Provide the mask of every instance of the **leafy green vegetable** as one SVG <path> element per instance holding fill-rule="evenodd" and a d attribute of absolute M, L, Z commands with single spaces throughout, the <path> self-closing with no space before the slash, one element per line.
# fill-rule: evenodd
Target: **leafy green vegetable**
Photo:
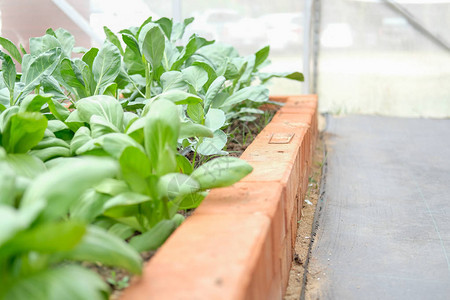
<path fill-rule="evenodd" d="M 183 40 L 184 32 L 193 19 L 187 19 L 180 23 L 167 18 L 154 20 L 150 17 L 139 26 L 119 31 L 117 35 L 105 26 L 106 40 L 100 49 L 75 47 L 74 35 L 63 29 L 48 29 L 45 35 L 29 39 L 30 53 L 5 38 L 0 38 L 2 68 L 0 84 L 0 283 L 0 299 L 104 299 L 109 289 L 98 276 L 73 264 L 72 261 L 87 261 L 124 268 L 140 274 L 142 262 L 137 252 L 157 249 L 185 218 L 176 211 L 198 207 L 210 188 L 232 185 L 252 171 L 251 165 L 241 160 L 227 156 L 211 159 L 211 155 L 226 155 L 227 128 L 233 121 L 250 121 L 263 112 L 257 108 L 268 101 L 269 90 L 262 84 L 275 77 L 303 81 L 303 75 L 297 72 L 264 73 L 261 69 L 268 64 L 269 46 L 265 47 L 253 54 L 242 58 L 234 47 L 210 41 L 195 34 Z M 82 58 L 71 58 L 73 52 L 82 54 Z M 258 78 L 262 85 L 254 85 Z"/>
<path fill-rule="evenodd" d="M 109 42 L 105 42 L 103 46 L 95 57 L 92 64 L 92 71 L 96 85 L 94 93 L 96 95 L 103 92 L 103 91 L 109 84 L 113 82 L 119 73 L 120 69 L 121 62 L 121 58 L 119 49 L 113 44 Z"/>
<path fill-rule="evenodd" d="M 41 113 L 25 112 L 21 112 L 11 116 L 3 129 L 2 144 L 6 151 L 10 153 L 24 153 L 26 152 L 39 143 L 39 141 L 43 138 L 45 130 L 47 126 L 47 120 Z"/>

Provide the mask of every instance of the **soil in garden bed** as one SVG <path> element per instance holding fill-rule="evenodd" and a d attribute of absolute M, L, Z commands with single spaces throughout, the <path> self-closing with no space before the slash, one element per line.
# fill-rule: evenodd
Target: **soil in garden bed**
<path fill-rule="evenodd" d="M 230 124 L 225 131 L 228 137 L 227 145 L 224 150 L 229 153 L 228 156 L 240 157 L 245 150 L 253 141 L 258 134 L 272 119 L 275 114 L 279 109 L 280 106 L 272 105 L 266 107 L 263 114 L 256 115 L 256 119 L 252 121 L 244 121 L 237 119 L 232 120 Z M 207 157 L 197 157 L 196 167 L 215 157 Z M 190 152 L 186 157 L 192 162 L 194 157 L 194 152 Z"/>
<path fill-rule="evenodd" d="M 233 121 L 227 130 L 227 134 L 229 137 L 228 143 L 226 149 L 230 156 L 240 157 L 245 150 L 253 141 L 257 135 L 272 119 L 279 107 L 274 106 L 269 110 L 264 111 L 264 114 L 258 115 L 255 121 L 247 122 L 243 122 L 237 119 Z"/>
<path fill-rule="evenodd" d="M 295 300 L 299 299 L 302 289 L 304 281 L 304 274 L 308 255 L 311 242 L 313 238 L 312 233 L 312 229 L 316 207 L 320 194 L 320 186 L 323 166 L 326 158 L 324 156 L 324 145 L 322 136 L 320 136 L 317 142 L 317 145 L 313 155 L 313 162 L 311 172 L 309 179 L 309 186 L 302 208 L 302 215 L 298 225 L 296 242 L 294 252 L 294 259 L 291 266 L 289 280 L 285 295 L 284 300 Z"/>

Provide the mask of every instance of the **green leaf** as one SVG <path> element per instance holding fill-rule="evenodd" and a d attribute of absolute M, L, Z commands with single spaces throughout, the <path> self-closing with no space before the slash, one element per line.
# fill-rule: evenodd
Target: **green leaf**
<path fill-rule="evenodd" d="M 188 83 L 193 86 L 196 91 L 199 92 L 208 80 L 208 74 L 203 68 L 195 66 L 191 66 L 187 68 L 186 68 L 181 71 L 183 79 Z"/>
<path fill-rule="evenodd" d="M 137 114 L 130 112 L 125 112 L 124 115 L 124 125 L 125 129 L 128 129 L 133 123 L 139 119 L 139 116 Z"/>
<path fill-rule="evenodd" d="M 160 78 L 163 93 L 168 91 L 171 90 L 177 89 L 182 90 L 186 90 L 187 88 L 186 82 L 184 81 L 182 73 L 179 71 L 167 71 L 162 74 Z"/>
<path fill-rule="evenodd" d="M 0 231 L 0 246 L 10 239 L 17 233 L 26 228 L 33 222 L 36 216 L 40 211 L 42 209 L 42 205 L 38 205 L 30 206 L 27 211 L 23 211 L 17 210 L 10 206 L 0 205 L 0 228 L 3 228 Z"/>
<path fill-rule="evenodd" d="M 54 253 L 72 250 L 80 241 L 86 231 L 85 225 L 82 223 L 70 221 L 64 221 L 62 222 L 54 222 L 41 224 L 29 230 L 24 231 L 18 234 L 7 243 L 3 245 L 1 251 L 2 255 L 16 255 L 20 253 L 33 251 L 41 253 Z"/>
<path fill-rule="evenodd" d="M 163 34 L 161 31 L 160 27 L 156 26 L 147 31 L 145 36 L 142 47 L 142 52 L 145 58 L 152 66 L 152 70 L 156 70 L 161 64 L 161 61 L 163 57 L 165 45 L 165 39 Z"/>
<path fill-rule="evenodd" d="M 213 63 L 216 70 L 217 75 L 223 75 L 226 69 L 229 60 L 236 57 L 239 57 L 237 50 L 232 46 L 221 43 L 213 43 L 202 48 L 196 53 L 200 55 L 207 58 L 209 63 Z"/>
<path fill-rule="evenodd" d="M 154 22 L 158 24 L 160 24 L 159 25 L 166 36 L 168 40 L 170 40 L 172 31 L 173 23 L 172 25 L 172 20 L 169 19 L 165 17 L 163 17 Z"/>
<path fill-rule="evenodd" d="M 30 206 L 34 205 L 36 202 L 45 204 L 45 209 L 42 213 L 42 218 L 48 220 L 56 219 L 66 214 L 70 206 L 89 188 L 99 183 L 105 178 L 113 177 L 117 174 L 118 168 L 117 164 L 113 161 L 104 158 L 84 157 L 85 158 L 74 159 L 62 164 L 57 165 L 49 171 L 44 173 L 35 179 L 25 193 L 21 203 L 21 209 L 25 209 Z"/>
<path fill-rule="evenodd" d="M 10 97 L 10 93 L 6 87 L 4 88 L 0 88 L 0 113 L 6 110 L 8 106 L 9 108 L 10 106 L 10 101 L 11 101 Z"/>
<path fill-rule="evenodd" d="M 144 126 L 146 122 L 147 117 L 142 117 L 140 118 L 139 118 L 135 121 L 127 128 L 126 133 L 128 135 L 138 142 L 138 143 L 143 144 L 144 140 Z"/>
<path fill-rule="evenodd" d="M 121 30 L 123 31 L 130 32 L 128 33 L 135 35 L 133 36 L 137 36 L 141 37 L 145 36 L 145 34 L 148 30 L 149 29 L 146 25 L 150 23 L 150 26 L 155 26 L 154 22 L 152 22 L 152 16 L 150 16 L 143 22 L 139 28 L 135 27 L 133 27 L 129 29 Z M 145 31 L 143 35 L 141 36 L 140 35 L 141 31 Z M 131 32 L 132 31 L 134 32 Z"/>
<path fill-rule="evenodd" d="M 248 100 L 255 102 L 264 102 L 268 101 L 269 97 L 269 91 L 266 87 L 262 86 L 251 86 L 240 90 L 236 92 L 232 95 L 226 99 L 225 103 L 220 106 L 222 107 L 231 106 L 239 103 L 243 101 Z"/>
<path fill-rule="evenodd" d="M 180 210 L 191 209 L 198 207 L 202 201 L 203 201 L 207 194 L 206 192 L 199 192 L 197 193 L 185 195 L 182 197 L 178 207 Z"/>
<path fill-rule="evenodd" d="M 178 58 L 180 54 L 180 52 L 176 46 L 176 45 L 171 42 L 168 40 L 166 40 L 165 43 L 164 55 L 163 58 L 162 63 L 164 70 L 168 71 L 171 70 L 172 66 Z"/>
<path fill-rule="evenodd" d="M 52 113 L 55 118 L 61 121 L 64 121 L 69 117 L 70 113 L 69 109 L 52 97 L 47 102 L 50 112 Z"/>
<path fill-rule="evenodd" d="M 219 76 L 212 82 L 208 89 L 206 93 L 204 102 L 205 112 L 208 111 L 209 108 L 214 99 L 222 88 L 222 87 L 226 80 L 224 76 Z"/>
<path fill-rule="evenodd" d="M 68 57 L 70 57 L 75 44 L 75 39 L 73 35 L 69 32 L 63 28 L 59 28 L 54 31 L 55 36 L 59 42 L 63 50 L 65 55 Z"/>
<path fill-rule="evenodd" d="M 179 90 L 171 90 L 166 92 L 165 92 L 153 97 L 150 103 L 155 102 L 159 102 L 155 100 L 168 100 L 174 103 L 179 105 L 182 104 L 194 104 L 202 102 L 202 100 L 199 96 L 192 94 Z M 144 108 L 143 115 L 148 114 L 148 103 Z"/>
<path fill-rule="evenodd" d="M 35 157 L 31 156 L 27 154 L 8 154 L 5 159 L 8 164 L 8 166 L 14 170 L 15 174 L 28 178 L 33 179 L 39 175 L 46 171 L 46 167 L 41 160 Z"/>
<path fill-rule="evenodd" d="M 179 138 L 198 137 L 207 137 L 212 138 L 213 136 L 213 131 L 212 131 L 207 127 L 203 125 L 193 123 L 189 122 L 186 122 L 181 124 Z"/>
<path fill-rule="evenodd" d="M 200 185 L 201 189 L 207 189 L 228 186 L 240 180 L 250 173 L 253 169 L 246 161 L 233 157 L 221 157 L 212 160 L 202 165 L 194 171 L 191 175 Z"/>
<path fill-rule="evenodd" d="M 176 41 L 182 38 L 184 34 L 185 30 L 185 29 L 188 25 L 194 21 L 194 18 L 192 17 L 184 20 L 183 23 L 174 23 L 172 27 L 172 32 L 171 39 L 172 41 Z"/>
<path fill-rule="evenodd" d="M 211 108 L 206 115 L 205 120 L 205 126 L 209 128 L 212 132 L 214 132 L 224 126 L 226 119 L 225 114 L 222 110 L 218 109 Z"/>
<path fill-rule="evenodd" d="M 240 75 L 238 82 L 245 86 L 245 85 L 249 85 L 251 82 L 252 76 L 256 61 L 256 56 L 254 55 L 250 55 L 246 57 L 245 56 L 243 65 L 241 66 L 240 73 L 239 71 Z"/>
<path fill-rule="evenodd" d="M 124 42 L 127 46 L 125 50 L 123 58 L 124 62 L 127 67 L 127 72 L 131 75 L 135 74 L 139 74 L 144 75 L 145 66 L 144 65 L 138 42 L 134 36 L 124 33 L 123 32 L 122 37 Z"/>
<path fill-rule="evenodd" d="M 55 147 L 44 148 L 46 149 L 32 150 L 30 151 L 30 155 L 32 155 L 40 159 L 45 162 L 46 161 L 56 157 L 69 157 L 71 153 L 70 154 L 70 149 L 66 147 L 54 146 Z"/>
<path fill-rule="evenodd" d="M 100 194 L 93 189 L 89 189 L 81 196 L 80 200 L 75 202 L 70 208 L 70 219 L 80 221 L 84 223 L 92 223 L 96 218 L 102 214 L 104 203 L 111 197 L 108 195 Z"/>
<path fill-rule="evenodd" d="M 122 133 L 112 133 L 106 135 L 99 139 L 95 142 L 99 145 L 108 153 L 113 157 L 117 159 L 121 158 L 122 153 L 125 149 L 129 147 L 133 147 L 140 151 L 144 154 L 144 148 L 138 143 L 133 139 L 127 135 Z"/>
<path fill-rule="evenodd" d="M 158 196 L 171 200 L 175 199 L 176 197 L 194 193 L 198 191 L 200 187 L 198 183 L 188 175 L 177 173 L 172 173 L 164 175 L 160 178 L 157 184 Z"/>
<path fill-rule="evenodd" d="M 192 172 L 193 171 L 193 167 L 189 160 L 184 156 L 179 154 L 177 154 L 176 157 L 177 164 L 180 172 L 184 174 L 190 175 Z"/>
<path fill-rule="evenodd" d="M 45 269 L 27 276 L 22 277 L 6 288 L 3 300 L 24 300 L 28 299 L 41 300 L 57 300 L 61 299 L 70 300 L 90 299 L 91 300 L 104 300 L 109 287 L 95 272 L 89 271 L 78 266 L 70 265 L 66 265 L 49 269 Z"/>
<path fill-rule="evenodd" d="M 3 80 L 10 93 L 10 95 L 14 95 L 14 91 L 16 79 L 16 72 L 15 65 L 10 56 L 0 51 L 0 60 L 2 60 L 2 74 Z"/>
<path fill-rule="evenodd" d="M 109 233 L 118 237 L 123 240 L 127 240 L 135 234 L 135 229 L 130 226 L 124 224 L 118 223 L 117 223 L 113 225 L 108 229 L 108 233 Z"/>
<path fill-rule="evenodd" d="M 255 55 L 255 60 L 254 71 L 256 71 L 258 67 L 266 61 L 269 55 L 270 50 L 270 46 L 266 46 L 256 52 Z"/>
<path fill-rule="evenodd" d="M 58 48 L 62 49 L 62 45 L 61 44 L 55 36 L 48 34 L 43 35 L 45 36 L 37 37 L 33 37 L 29 39 L 30 54 L 33 56 L 41 55 L 40 54 L 52 49 Z"/>
<path fill-rule="evenodd" d="M 106 26 L 104 26 L 103 29 L 106 36 L 109 42 L 110 42 L 116 46 L 119 50 L 122 56 L 123 56 L 124 52 L 121 44 L 117 36 Z"/>
<path fill-rule="evenodd" d="M 152 228 L 148 231 L 140 235 L 134 237 L 130 240 L 129 244 L 135 249 L 139 252 L 154 250 L 160 247 L 177 227 L 176 221 L 170 220 L 162 220 Z"/>
<path fill-rule="evenodd" d="M 185 47 L 180 54 L 178 58 L 173 64 L 171 68 L 171 70 L 178 70 L 188 58 L 189 58 L 199 49 L 205 46 L 213 43 L 213 41 L 207 41 L 206 39 L 193 35 L 190 39 Z"/>
<path fill-rule="evenodd" d="M 141 149 L 136 147 L 127 147 L 122 152 L 119 161 L 121 167 L 122 175 L 125 180 L 130 186 L 133 191 L 141 193 L 149 193 L 149 188 L 146 180 L 152 173 L 151 163 L 149 159 Z"/>
<path fill-rule="evenodd" d="M 200 67 L 207 72 L 208 76 L 208 79 L 204 87 L 207 90 L 215 79 L 217 78 L 217 75 L 215 69 L 209 63 L 201 61 L 196 61 L 192 63 L 192 66 L 196 66 Z"/>
<path fill-rule="evenodd" d="M 77 109 L 71 111 L 69 116 L 68 117 L 64 122 L 73 132 L 75 132 L 80 128 L 86 124 L 84 122 L 80 117 Z"/>
<path fill-rule="evenodd" d="M 71 88 L 75 89 L 77 92 L 79 97 L 86 97 L 85 86 L 83 76 L 78 68 L 73 61 L 66 58 L 61 61 L 59 69 L 60 74 L 65 83 Z"/>
<path fill-rule="evenodd" d="M 154 102 L 149 107 L 149 111 L 144 128 L 145 144 L 145 148 L 152 166 L 156 171 L 157 175 L 163 175 L 167 173 L 173 172 L 176 168 L 175 153 L 177 149 L 177 141 L 180 129 L 180 121 L 176 107 L 172 102 L 164 100 L 159 100 Z"/>
<path fill-rule="evenodd" d="M 63 122 L 59 120 L 55 119 L 56 120 L 49 120 L 47 129 L 54 133 L 57 133 L 63 131 L 69 130 L 68 126 Z"/>
<path fill-rule="evenodd" d="M 197 104 L 191 104 L 187 106 L 187 114 L 195 123 L 199 124 L 203 124 L 204 122 L 204 115 L 203 106 L 199 103 L 195 103 Z"/>
<path fill-rule="evenodd" d="M 91 134 L 93 138 L 97 138 L 110 133 L 117 133 L 121 131 L 113 124 L 104 118 L 104 117 L 96 115 L 93 115 L 90 120 L 91 132 Z"/>
<path fill-rule="evenodd" d="M 8 153 L 25 153 L 37 144 L 43 138 L 45 130 L 47 126 L 47 120 L 41 113 L 22 112 L 11 116 L 4 129 L 3 130 L 2 142 L 3 146 Z"/>
<path fill-rule="evenodd" d="M 0 37 L 0 44 L 11 56 L 13 58 L 20 64 L 22 64 L 22 57 L 18 49 L 9 39 L 2 37 Z"/>
<path fill-rule="evenodd" d="M 216 130 L 213 137 L 211 138 L 204 138 L 202 142 L 198 145 L 197 152 L 203 155 L 225 154 L 227 154 L 226 152 L 222 150 L 226 144 L 227 140 L 227 136 L 224 132 L 220 130 Z"/>
<path fill-rule="evenodd" d="M 66 256 L 69 259 L 73 259 L 83 261 L 99 262 L 105 265 L 120 267 L 124 268 L 136 274 L 140 274 L 142 267 L 142 260 L 139 254 L 131 247 L 127 243 L 115 236 L 107 233 L 107 232 L 95 226 L 90 226 L 80 242 L 75 249 L 69 252 Z"/>
<path fill-rule="evenodd" d="M 0 132 L 4 132 L 4 129 L 6 125 L 11 117 L 19 112 L 19 107 L 15 106 L 12 106 L 8 108 L 1 113 L 0 114 Z"/>
<path fill-rule="evenodd" d="M 302 73 L 298 72 L 281 72 L 277 73 L 259 73 L 259 77 L 262 82 L 263 83 L 267 82 L 270 79 L 275 77 L 278 78 L 285 78 L 294 80 L 299 81 L 304 81 L 304 77 Z"/>
<path fill-rule="evenodd" d="M 92 71 L 93 67 L 94 61 L 97 56 L 99 52 L 99 49 L 94 47 L 93 47 L 82 56 L 82 60 Z"/>
<path fill-rule="evenodd" d="M 42 53 L 36 57 L 31 59 L 29 63 L 29 67 L 23 70 L 21 81 L 24 85 L 24 86 L 20 94 L 24 96 L 30 93 L 35 87 L 39 85 L 41 80 L 45 77 L 51 75 L 59 63 L 59 59 L 61 54 L 61 48 L 55 48 Z"/>
<path fill-rule="evenodd" d="M 67 87 L 60 81 L 62 80 L 59 81 L 54 78 L 59 76 L 54 73 L 60 72 L 56 69 L 52 76 L 44 77 L 41 81 L 41 88 L 43 89 L 44 93 L 52 94 L 54 99 L 59 100 L 64 100 L 68 99 L 68 97 L 64 92 L 64 91 L 61 86 Z M 70 90 L 68 89 L 68 91 L 72 91 Z"/>
<path fill-rule="evenodd" d="M 77 109 L 79 118 L 83 121 L 89 123 L 91 120 L 91 116 L 96 115 L 102 117 L 109 122 L 115 126 L 118 130 L 123 131 L 123 121 L 124 113 L 122 108 L 120 104 L 114 97 L 103 95 L 99 95 L 97 96 L 93 96 L 81 99 L 76 104 Z"/>
<path fill-rule="evenodd" d="M 95 58 L 93 62 L 92 68 L 92 72 L 95 80 L 97 84 L 95 89 L 94 94 L 97 94 L 103 92 L 103 89 L 115 80 L 120 71 L 121 57 L 119 49 L 113 44 L 109 42 L 105 42 Z"/>
<path fill-rule="evenodd" d="M 0 206 L 4 205 L 10 207 L 14 207 L 18 190 L 16 186 L 16 175 L 13 169 L 6 163 L 0 161 Z M 0 234 L 0 240 L 1 238 L 1 232 Z"/>
<path fill-rule="evenodd" d="M 83 92 L 80 87 L 78 90 L 79 96 L 80 98 L 84 95 L 92 95 L 94 94 L 96 85 L 97 85 L 92 72 L 91 68 L 87 63 L 82 60 L 78 59 L 74 59 L 73 61 L 74 65 L 74 70 L 75 74 L 80 71 L 85 88 Z M 87 52 L 83 57 L 84 59 L 87 54 L 90 54 L 92 49 L 91 50 Z"/>
<path fill-rule="evenodd" d="M 117 91 L 118 87 L 117 83 L 113 82 L 115 83 L 111 83 L 104 88 L 103 93 L 104 95 L 108 95 L 113 97 L 117 97 Z"/>
<path fill-rule="evenodd" d="M 20 107 L 19 113 L 20 112 L 39 112 L 44 104 L 51 100 L 52 95 L 48 94 L 39 95 L 35 94 L 30 94 L 23 99 L 19 107 Z"/>
<path fill-rule="evenodd" d="M 234 62 L 227 58 L 227 60 L 226 64 L 224 64 L 225 69 L 221 72 L 218 71 L 219 74 L 224 76 L 228 79 L 237 79 L 241 76 L 244 69 L 238 69 L 238 67 Z"/>
<path fill-rule="evenodd" d="M 24 56 L 25 54 L 26 56 L 27 52 L 21 43 L 19 44 L 20 48 L 20 50 Z"/>
<path fill-rule="evenodd" d="M 95 191 L 99 193 L 115 196 L 121 193 L 123 193 L 129 191 L 129 188 L 127 184 L 122 180 L 108 178 L 104 180 L 101 183 L 95 187 Z"/>
<path fill-rule="evenodd" d="M 33 147 L 33 150 L 37 150 L 46 148 L 51 147 L 64 147 L 68 149 L 70 148 L 69 144 L 65 141 L 61 139 L 54 137 L 44 137 L 37 145 Z"/>
<path fill-rule="evenodd" d="M 71 139 L 70 150 L 72 155 L 73 155 L 78 152 L 76 151 L 80 148 L 87 143 L 92 140 L 89 128 L 82 126 L 84 127 L 81 127 L 76 131 L 74 136 L 72 140 Z"/>
<path fill-rule="evenodd" d="M 141 215 L 139 204 L 151 201 L 151 197 L 142 194 L 131 192 L 125 192 L 114 197 L 110 199 L 104 204 L 103 209 L 103 215 L 113 218 L 118 218 Z"/>

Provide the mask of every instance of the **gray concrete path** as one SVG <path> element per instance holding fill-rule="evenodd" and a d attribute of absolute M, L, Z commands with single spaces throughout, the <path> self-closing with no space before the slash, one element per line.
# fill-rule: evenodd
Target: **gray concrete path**
<path fill-rule="evenodd" d="M 337 118 L 329 118 L 325 141 L 327 149 L 327 167 L 323 196 L 319 203 L 318 227 L 312 249 L 308 270 L 306 299 L 450 299 L 450 120 L 408 119 L 368 116 L 348 116 Z"/>

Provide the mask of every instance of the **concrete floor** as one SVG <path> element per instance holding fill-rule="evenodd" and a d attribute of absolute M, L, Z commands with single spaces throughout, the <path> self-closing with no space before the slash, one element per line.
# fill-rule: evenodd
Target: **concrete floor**
<path fill-rule="evenodd" d="M 450 299 L 450 120 L 410 119 L 370 116 L 329 117 L 326 133 L 327 164 L 322 197 L 319 201 L 318 227 L 312 248 L 308 271 L 306 299 Z"/>

